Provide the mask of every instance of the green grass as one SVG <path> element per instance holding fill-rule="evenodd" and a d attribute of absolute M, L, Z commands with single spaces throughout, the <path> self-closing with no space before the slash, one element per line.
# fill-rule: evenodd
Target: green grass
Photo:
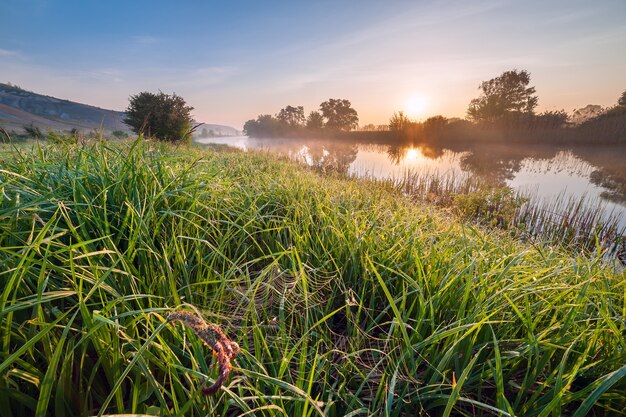
<path fill-rule="evenodd" d="M 621 213 L 608 211 L 602 200 L 591 199 L 583 195 L 578 198 L 568 197 L 564 192 L 548 200 L 538 198 L 537 194 L 514 191 L 511 187 L 494 185 L 482 179 L 465 175 L 429 173 L 408 171 L 399 179 L 380 180 L 379 184 L 385 184 L 394 188 L 418 202 L 433 204 L 443 209 L 452 211 L 468 222 L 501 228 L 517 238 L 529 241 L 537 240 L 566 247 L 570 250 L 589 254 L 603 252 L 605 257 L 617 260 L 621 257 L 626 239 L 626 227 L 621 224 Z"/>
<path fill-rule="evenodd" d="M 625 274 L 599 257 L 574 256 L 562 248 L 520 243 L 501 231 L 474 228 L 431 206 L 413 203 L 385 184 L 321 176 L 294 163 L 267 154 L 175 148 L 154 143 L 42 146 L 0 163 L 0 416 L 134 414 L 199 416 L 210 415 L 300 416 L 511 415 L 543 416 L 621 414 L 626 406 Z M 209 321 L 220 324 L 242 348 L 229 383 L 212 398 L 200 395 L 201 383 L 217 378 L 210 351 L 188 330 L 165 322 L 166 313 L 179 309 L 199 309 Z"/>

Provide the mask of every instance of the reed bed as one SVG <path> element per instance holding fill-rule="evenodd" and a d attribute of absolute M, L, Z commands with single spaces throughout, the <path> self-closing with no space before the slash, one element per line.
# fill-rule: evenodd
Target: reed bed
<path fill-rule="evenodd" d="M 39 146 L 0 164 L 0 416 L 142 414 L 166 416 L 245 415 L 265 416 L 548 415 L 620 415 L 626 407 L 625 274 L 599 256 L 579 256 L 558 246 L 523 243 L 500 230 L 473 227 L 429 204 L 416 204 L 389 184 L 325 177 L 292 162 L 264 153 L 187 149 L 137 141 L 132 143 Z M 240 348 L 229 379 L 214 396 L 202 396 L 202 388 L 219 378 L 209 350 L 191 330 L 169 324 L 166 317 L 175 311 L 196 311 L 223 330 Z"/>
<path fill-rule="evenodd" d="M 623 251 L 626 243 L 626 228 L 619 213 L 609 211 L 601 201 L 594 201 L 584 198 L 576 198 L 562 193 L 548 201 L 532 196 L 525 197 L 526 203 L 517 208 L 512 224 L 524 235 L 545 241 L 558 242 L 571 248 L 587 252 L 603 253 L 609 259 L 619 259 L 622 263 L 626 262 Z"/>
<path fill-rule="evenodd" d="M 451 172 L 432 172 L 406 171 L 402 177 L 379 180 L 372 177 L 367 179 L 390 188 L 394 188 L 415 201 L 435 205 L 453 212 L 460 216 L 463 220 L 492 227 L 498 227 L 521 239 L 564 246 L 569 250 L 587 253 L 601 253 L 607 258 L 625 262 L 626 229 L 620 215 L 607 209 L 604 203 L 583 197 L 576 198 L 563 193 L 552 199 L 541 199 L 533 192 L 515 191 L 509 187 L 495 186 L 486 182 L 479 177 Z"/>

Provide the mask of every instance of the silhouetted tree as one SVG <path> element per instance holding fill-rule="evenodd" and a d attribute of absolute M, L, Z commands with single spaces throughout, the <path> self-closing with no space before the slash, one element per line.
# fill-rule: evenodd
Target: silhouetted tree
<path fill-rule="evenodd" d="M 564 126 L 567 122 L 568 118 L 568 114 L 563 110 L 558 111 L 545 111 L 539 114 L 535 118 L 535 123 L 539 128 L 544 129 L 556 129 Z"/>
<path fill-rule="evenodd" d="M 334 130 L 349 131 L 358 126 L 358 114 L 351 106 L 350 101 L 345 99 L 330 99 L 320 104 L 320 110 L 323 116 L 326 120 L 325 127 Z"/>
<path fill-rule="evenodd" d="M 441 132 L 448 124 L 448 119 L 443 116 L 439 115 L 428 118 L 423 124 L 424 130 L 427 134 L 433 134 Z"/>
<path fill-rule="evenodd" d="M 160 92 L 156 94 L 148 92 L 142 92 L 138 94 L 131 96 L 129 100 L 129 105 L 126 111 L 126 118 L 124 121 L 137 133 L 165 141 L 180 141 L 189 137 L 192 131 L 192 121 L 191 112 L 194 107 L 187 106 L 185 100 L 176 94 L 170 95 Z"/>
<path fill-rule="evenodd" d="M 626 90 L 618 100 L 618 104 L 612 107 L 605 109 L 600 113 L 582 122 L 576 129 L 578 137 L 584 139 L 592 137 L 601 137 L 603 142 L 610 143 L 626 143 L 626 105 L 620 104 L 626 102 Z"/>
<path fill-rule="evenodd" d="M 469 119 L 482 123 L 493 123 L 506 119 L 510 120 L 511 116 L 524 114 L 529 115 L 534 114 L 534 109 L 538 103 L 538 97 L 534 96 L 535 92 L 535 87 L 527 87 L 530 82 L 530 74 L 525 70 L 513 70 L 507 71 L 498 77 L 482 82 L 479 87 L 482 92 L 480 97 L 471 101 L 467 112 Z"/>
<path fill-rule="evenodd" d="M 619 99 L 618 100 L 618 105 L 621 106 L 626 106 L 626 89 L 621 95 Z"/>
<path fill-rule="evenodd" d="M 410 119 L 405 115 L 403 111 L 398 111 L 393 114 L 389 121 L 389 130 L 399 132 L 403 131 L 408 128 L 411 123 Z"/>
<path fill-rule="evenodd" d="M 324 122 L 323 117 L 321 113 L 317 111 L 311 111 L 306 121 L 306 128 L 310 130 L 319 130 L 323 128 L 324 124 Z"/>
<path fill-rule="evenodd" d="M 285 125 L 278 119 L 268 114 L 264 115 L 259 115 L 256 120 L 252 119 L 247 121 L 244 125 L 244 133 L 250 137 L 275 137 L 283 134 Z"/>
<path fill-rule="evenodd" d="M 289 126 L 293 128 L 298 127 L 304 125 L 305 119 L 304 110 L 303 106 L 299 106 L 295 107 L 289 105 L 284 108 L 280 110 L 279 114 L 277 115 L 277 119 Z"/>

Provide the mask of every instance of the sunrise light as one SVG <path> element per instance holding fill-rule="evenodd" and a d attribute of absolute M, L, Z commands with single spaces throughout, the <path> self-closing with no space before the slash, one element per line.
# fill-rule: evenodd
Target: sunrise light
<path fill-rule="evenodd" d="M 416 149 L 414 148 L 410 148 L 407 152 L 405 157 L 405 161 L 414 161 L 420 156 L 420 152 Z"/>
<path fill-rule="evenodd" d="M 424 117 L 428 107 L 428 101 L 426 97 L 420 94 L 415 94 L 407 99 L 404 106 L 407 116 L 411 118 L 420 118 Z"/>

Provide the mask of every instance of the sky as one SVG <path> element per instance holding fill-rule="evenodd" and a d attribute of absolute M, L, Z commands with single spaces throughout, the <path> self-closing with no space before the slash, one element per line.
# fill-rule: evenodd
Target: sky
<path fill-rule="evenodd" d="M 453 0 L 386 0 L 228 1 L 160 0 L 0 0 L 0 82 L 9 82 L 39 93 L 116 110 L 125 110 L 130 95 L 145 91 L 180 94 L 194 109 L 192 113 L 197 121 L 229 125 L 241 129 L 245 121 L 263 114 L 275 114 L 288 105 L 303 105 L 307 114 L 329 98 L 349 99 L 359 114 L 359 124 L 386 124 L 395 111 L 405 111 L 412 119 L 423 120 L 430 116 L 464 117 L 470 100 L 479 96 L 478 84 L 513 69 L 528 70 L 539 97 L 538 110 L 573 110 L 589 104 L 614 105 L 626 86 L 626 0 L 571 0 Z"/>

